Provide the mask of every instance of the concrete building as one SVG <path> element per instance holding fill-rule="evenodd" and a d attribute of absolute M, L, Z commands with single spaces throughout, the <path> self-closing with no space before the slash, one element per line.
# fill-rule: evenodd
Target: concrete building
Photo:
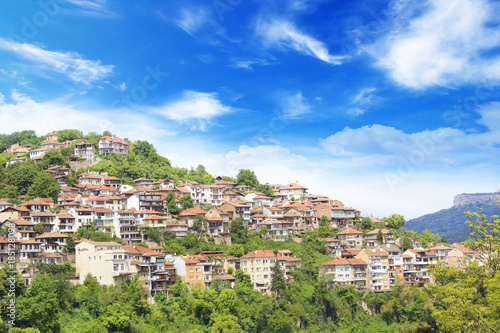
<path fill-rule="evenodd" d="M 89 273 L 93 277 L 100 283 L 107 285 L 119 285 L 131 275 L 137 272 L 131 264 L 131 260 L 130 252 L 122 248 L 122 245 L 112 242 L 103 242 L 83 241 L 75 246 L 76 260 L 76 270 L 81 284 Z"/>
<path fill-rule="evenodd" d="M 245 255 L 240 258 L 240 266 L 244 273 L 249 274 L 254 285 L 254 289 L 264 292 L 270 290 L 272 278 L 272 268 L 275 264 L 277 258 L 272 250 L 255 250 Z"/>

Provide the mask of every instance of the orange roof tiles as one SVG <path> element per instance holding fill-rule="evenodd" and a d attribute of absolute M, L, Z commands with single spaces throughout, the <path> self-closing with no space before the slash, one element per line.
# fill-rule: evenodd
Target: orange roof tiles
<path fill-rule="evenodd" d="M 255 250 L 253 251 L 248 253 L 240 258 L 241 259 L 260 258 L 272 257 L 276 257 L 276 256 L 272 250 Z"/>
<path fill-rule="evenodd" d="M 338 235 L 351 234 L 362 234 L 362 232 L 349 228 L 347 228 L 347 229 L 343 231 L 338 233 Z"/>

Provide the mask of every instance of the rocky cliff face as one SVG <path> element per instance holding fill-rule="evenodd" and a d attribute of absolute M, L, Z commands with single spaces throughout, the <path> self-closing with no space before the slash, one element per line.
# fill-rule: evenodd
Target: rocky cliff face
<path fill-rule="evenodd" d="M 463 206 L 468 204 L 472 204 L 481 202 L 490 201 L 494 200 L 494 201 L 498 200 L 500 194 L 496 193 L 476 193 L 474 194 L 461 194 L 455 195 L 454 200 L 454 207 Z"/>

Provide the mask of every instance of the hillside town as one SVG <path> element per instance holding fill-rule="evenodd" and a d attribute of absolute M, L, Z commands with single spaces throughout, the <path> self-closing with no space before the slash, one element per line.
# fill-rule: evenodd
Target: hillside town
<path fill-rule="evenodd" d="M 240 223 L 251 233 L 257 234 L 263 239 L 278 242 L 292 241 L 301 244 L 305 235 L 322 227 L 335 232 L 335 237 L 318 237 L 325 246 L 331 259 L 321 265 L 318 274 L 333 286 L 353 286 L 359 291 L 389 292 L 398 283 L 421 286 L 433 282 L 434 278 L 429 269 L 430 265 L 442 265 L 463 270 L 472 262 L 483 263 L 483 254 L 459 244 L 429 243 L 427 247 L 416 239 L 395 237 L 384 219 L 361 216 L 360 210 L 346 206 L 341 202 L 319 194 L 310 194 L 308 188 L 297 181 L 286 184 L 264 184 L 272 190 L 272 195 L 258 191 L 255 187 L 216 177 L 213 184 L 201 184 L 194 181 L 140 178 L 133 180 L 134 185 L 124 184 L 122 179 L 99 172 L 78 172 L 70 167 L 54 165 L 43 171 L 51 175 L 61 187 L 57 199 L 19 197 L 21 203 L 15 204 L 0 198 L 0 229 L 11 231 L 0 238 L 0 265 L 7 264 L 13 251 L 15 263 L 27 286 L 36 277 L 37 271 L 29 268 L 36 262 L 61 265 L 68 262 L 77 270 L 72 283 L 83 283 L 88 274 L 104 285 L 119 285 L 135 274 L 145 283 L 150 302 L 157 293 L 171 294 L 171 288 L 179 278 L 189 286 L 199 285 L 209 287 L 216 280 L 226 281 L 233 288 L 237 269 L 249 275 L 254 289 L 268 294 L 272 286 L 272 269 L 278 262 L 286 281 L 294 278 L 289 272 L 301 268 L 302 260 L 289 250 L 254 249 L 237 257 L 221 251 L 200 251 L 193 255 L 180 255 L 164 247 L 153 235 L 167 234 L 174 238 L 184 238 L 190 233 L 196 233 L 215 243 L 231 245 L 231 224 Z M 56 133 L 50 133 L 37 150 L 25 145 L 15 144 L 8 147 L 5 152 L 17 154 L 6 165 L 32 160 L 38 164 L 47 152 L 65 147 L 74 147 L 72 162 L 93 164 L 101 157 L 115 154 L 123 156 L 128 155 L 128 143 L 118 137 L 102 136 L 96 145 L 85 140 L 58 142 Z M 91 228 L 119 241 L 97 241 L 77 237 L 78 230 Z M 375 227 L 368 232 L 361 224 L 367 220 Z M 77 184 L 67 184 L 68 176 L 76 178 Z M 9 239 L 14 241 L 14 251 L 9 246 Z"/>

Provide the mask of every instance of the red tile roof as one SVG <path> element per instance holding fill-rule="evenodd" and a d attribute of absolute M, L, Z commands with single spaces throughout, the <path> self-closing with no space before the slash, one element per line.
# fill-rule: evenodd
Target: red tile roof
<path fill-rule="evenodd" d="M 241 259 L 257 258 L 276 257 L 276 256 L 273 251 L 274 250 L 255 250 L 253 251 L 248 253 L 240 258 Z"/>
<path fill-rule="evenodd" d="M 338 233 L 338 235 L 351 234 L 362 234 L 362 232 L 349 228 L 347 228 L 347 229 L 343 231 Z"/>

